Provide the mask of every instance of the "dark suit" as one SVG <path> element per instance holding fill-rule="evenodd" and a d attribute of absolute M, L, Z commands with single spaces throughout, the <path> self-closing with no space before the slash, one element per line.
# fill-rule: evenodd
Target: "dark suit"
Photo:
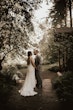
<path fill-rule="evenodd" d="M 42 87 L 42 81 L 40 76 L 41 66 L 41 57 L 38 55 L 36 55 L 35 62 L 36 67 L 35 71 L 35 75 L 37 82 L 36 86 L 38 87 Z"/>

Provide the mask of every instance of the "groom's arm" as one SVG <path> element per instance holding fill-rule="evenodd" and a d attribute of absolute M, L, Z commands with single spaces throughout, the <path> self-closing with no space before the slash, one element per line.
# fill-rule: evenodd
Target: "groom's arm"
<path fill-rule="evenodd" d="M 37 66 L 41 64 L 41 57 L 39 56 L 38 55 L 36 60 L 37 62 Z"/>
<path fill-rule="evenodd" d="M 36 59 L 36 69 L 39 70 L 40 70 L 41 61 L 41 57 L 39 56 L 37 56 Z"/>

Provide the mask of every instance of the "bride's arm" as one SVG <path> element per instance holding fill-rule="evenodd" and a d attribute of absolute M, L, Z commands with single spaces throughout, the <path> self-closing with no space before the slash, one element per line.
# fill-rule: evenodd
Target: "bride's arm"
<path fill-rule="evenodd" d="M 33 58 L 29 59 L 31 60 L 31 64 L 34 65 L 32 66 L 36 68 Z"/>

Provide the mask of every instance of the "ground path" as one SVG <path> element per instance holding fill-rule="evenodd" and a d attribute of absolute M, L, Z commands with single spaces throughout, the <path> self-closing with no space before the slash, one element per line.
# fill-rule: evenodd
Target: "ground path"
<path fill-rule="evenodd" d="M 10 95 L 8 99 L 7 98 L 7 102 L 3 104 L 3 106 L 0 110 L 6 110 L 4 109 L 11 110 L 65 110 L 66 109 L 66 110 L 69 108 L 67 106 L 67 109 L 65 107 L 66 107 L 65 105 L 63 106 L 64 105 L 59 102 L 55 92 L 55 90 L 53 90 L 51 81 L 58 76 L 56 75 L 58 74 L 49 71 L 47 68 L 42 68 L 42 72 L 41 75 L 43 83 L 43 87 L 42 90 L 39 90 L 37 89 L 38 94 L 36 96 L 30 97 L 26 97 L 20 96 L 20 93 L 19 95 L 18 91 L 21 86 L 20 84 L 19 84 L 15 86 L 14 86 L 13 90 L 12 90 Z M 23 74 L 25 70 L 23 69 L 21 71 Z"/>

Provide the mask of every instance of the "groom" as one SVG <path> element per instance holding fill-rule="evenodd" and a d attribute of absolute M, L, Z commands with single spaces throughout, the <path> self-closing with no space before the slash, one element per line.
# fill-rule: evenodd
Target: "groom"
<path fill-rule="evenodd" d="M 40 89 L 41 87 L 42 89 L 42 81 L 40 75 L 41 63 L 41 57 L 39 56 L 39 52 L 36 48 L 34 51 L 34 55 L 36 55 L 35 60 L 35 64 L 36 66 L 35 71 L 35 75 L 37 82 L 36 87 Z"/>

